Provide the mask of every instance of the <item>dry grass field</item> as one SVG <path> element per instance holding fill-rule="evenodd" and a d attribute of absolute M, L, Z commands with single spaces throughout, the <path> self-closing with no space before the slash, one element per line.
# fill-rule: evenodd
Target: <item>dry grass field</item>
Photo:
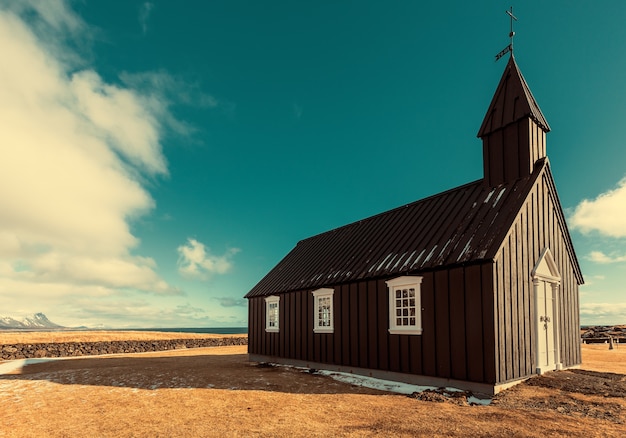
<path fill-rule="evenodd" d="M 470 406 L 459 400 L 427 401 L 350 385 L 322 376 L 284 367 L 272 367 L 247 362 L 246 346 L 221 347 L 98 357 L 86 357 L 32 364 L 9 375 L 0 375 L 0 437 L 139 437 L 270 436 L 274 437 L 309 436 L 546 436 L 622 437 L 626 435 L 626 376 L 605 373 L 626 373 L 626 346 L 609 351 L 607 345 L 584 345 L 583 350 L 583 370 L 553 372 L 501 393 L 490 406 Z"/>

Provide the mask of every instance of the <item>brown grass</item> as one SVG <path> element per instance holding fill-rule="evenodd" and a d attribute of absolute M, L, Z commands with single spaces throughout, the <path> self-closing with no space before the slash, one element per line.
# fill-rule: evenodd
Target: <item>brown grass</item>
<path fill-rule="evenodd" d="M 87 436 L 120 437 L 271 436 L 275 437 L 308 436 L 570 436 L 623 436 L 626 431 L 626 401 L 621 398 L 603 400 L 600 396 L 575 394 L 567 399 L 597 407 L 602 403 L 610 403 L 619 417 L 613 421 L 591 415 L 572 416 L 555 409 L 541 408 L 545 400 L 560 400 L 563 391 L 523 385 L 523 391 L 510 392 L 509 406 L 461 406 L 451 403 L 435 403 L 344 384 L 328 378 L 284 367 L 261 367 L 247 361 L 245 345 L 114 356 L 73 359 L 29 365 L 16 375 L 0 376 L 0 437 L 42 436 L 61 437 Z M 626 348 L 609 351 L 607 346 L 587 346 L 583 347 L 584 368 L 605 371 L 622 369 Z M 539 400 L 540 408 L 525 402 Z"/>
<path fill-rule="evenodd" d="M 582 355 L 583 363 L 581 367 L 583 369 L 605 372 L 612 372 L 622 374 L 626 374 L 626 344 L 615 344 L 618 346 L 612 350 L 608 350 L 608 344 L 584 344 L 582 350 Z"/>

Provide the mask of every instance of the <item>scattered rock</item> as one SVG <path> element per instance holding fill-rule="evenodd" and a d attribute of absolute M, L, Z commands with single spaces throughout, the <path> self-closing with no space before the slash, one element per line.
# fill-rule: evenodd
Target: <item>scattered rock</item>
<path fill-rule="evenodd" d="M 620 403 L 613 400 L 626 397 L 626 375 L 606 373 L 584 370 L 567 370 L 547 373 L 543 375 L 534 377 L 512 388 L 502 392 L 493 398 L 492 405 L 507 408 L 519 408 L 552 411 L 571 417 L 589 417 L 607 420 L 619 424 L 624 424 L 623 411 Z M 541 396 L 522 396 L 528 387 L 543 388 L 549 392 Z"/>
<path fill-rule="evenodd" d="M 580 331 L 582 341 L 586 343 L 608 343 L 611 338 L 617 343 L 626 343 L 626 325 L 618 325 L 616 326 L 586 326 L 581 328 Z"/>
<path fill-rule="evenodd" d="M 452 403 L 461 406 L 466 406 L 470 405 L 467 399 L 473 395 L 469 392 L 465 391 L 450 391 L 443 388 L 435 389 L 430 389 L 419 392 L 415 392 L 408 396 L 422 401 L 437 402 L 443 402 Z"/>
<path fill-rule="evenodd" d="M 60 357 L 125 353 L 132 353 L 180 349 L 235 345 L 247 345 L 247 336 L 236 337 L 193 339 L 184 339 L 149 341 L 78 342 L 55 343 L 25 344 L 0 345 L 0 360 L 10 360 L 26 358 L 55 357 Z"/>
<path fill-rule="evenodd" d="M 563 391 L 572 392 L 588 395 L 601 395 L 605 397 L 626 397 L 626 376 L 619 374 L 575 369 L 548 373 L 533 378 L 526 381 L 526 385 L 548 388 L 559 389 Z"/>

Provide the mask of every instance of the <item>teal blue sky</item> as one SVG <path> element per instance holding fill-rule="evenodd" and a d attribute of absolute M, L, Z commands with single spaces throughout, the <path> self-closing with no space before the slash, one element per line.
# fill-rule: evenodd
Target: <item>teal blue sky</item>
<path fill-rule="evenodd" d="M 476 135 L 506 63 L 493 57 L 509 43 L 508 2 L 496 1 L 200 1 L 0 1 L 0 115 L 3 122 L 0 147 L 0 316 L 42 312 L 59 324 L 116 327 L 197 327 L 246 326 L 248 317 L 244 296 L 299 240 L 469 182 L 482 178 L 482 147 Z M 515 1 L 515 58 L 552 129 L 547 137 L 548 155 L 586 283 L 581 289 L 581 324 L 626 323 L 626 87 L 624 83 L 626 36 L 626 1 Z"/>

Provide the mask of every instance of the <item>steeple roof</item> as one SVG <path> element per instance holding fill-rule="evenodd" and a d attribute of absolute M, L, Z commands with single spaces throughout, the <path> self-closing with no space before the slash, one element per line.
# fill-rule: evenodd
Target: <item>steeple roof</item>
<path fill-rule="evenodd" d="M 526 117 L 529 117 L 546 132 L 550 132 L 550 128 L 516 63 L 513 55 L 511 55 L 489 107 L 477 136 L 481 138 L 497 130 L 505 127 Z"/>

